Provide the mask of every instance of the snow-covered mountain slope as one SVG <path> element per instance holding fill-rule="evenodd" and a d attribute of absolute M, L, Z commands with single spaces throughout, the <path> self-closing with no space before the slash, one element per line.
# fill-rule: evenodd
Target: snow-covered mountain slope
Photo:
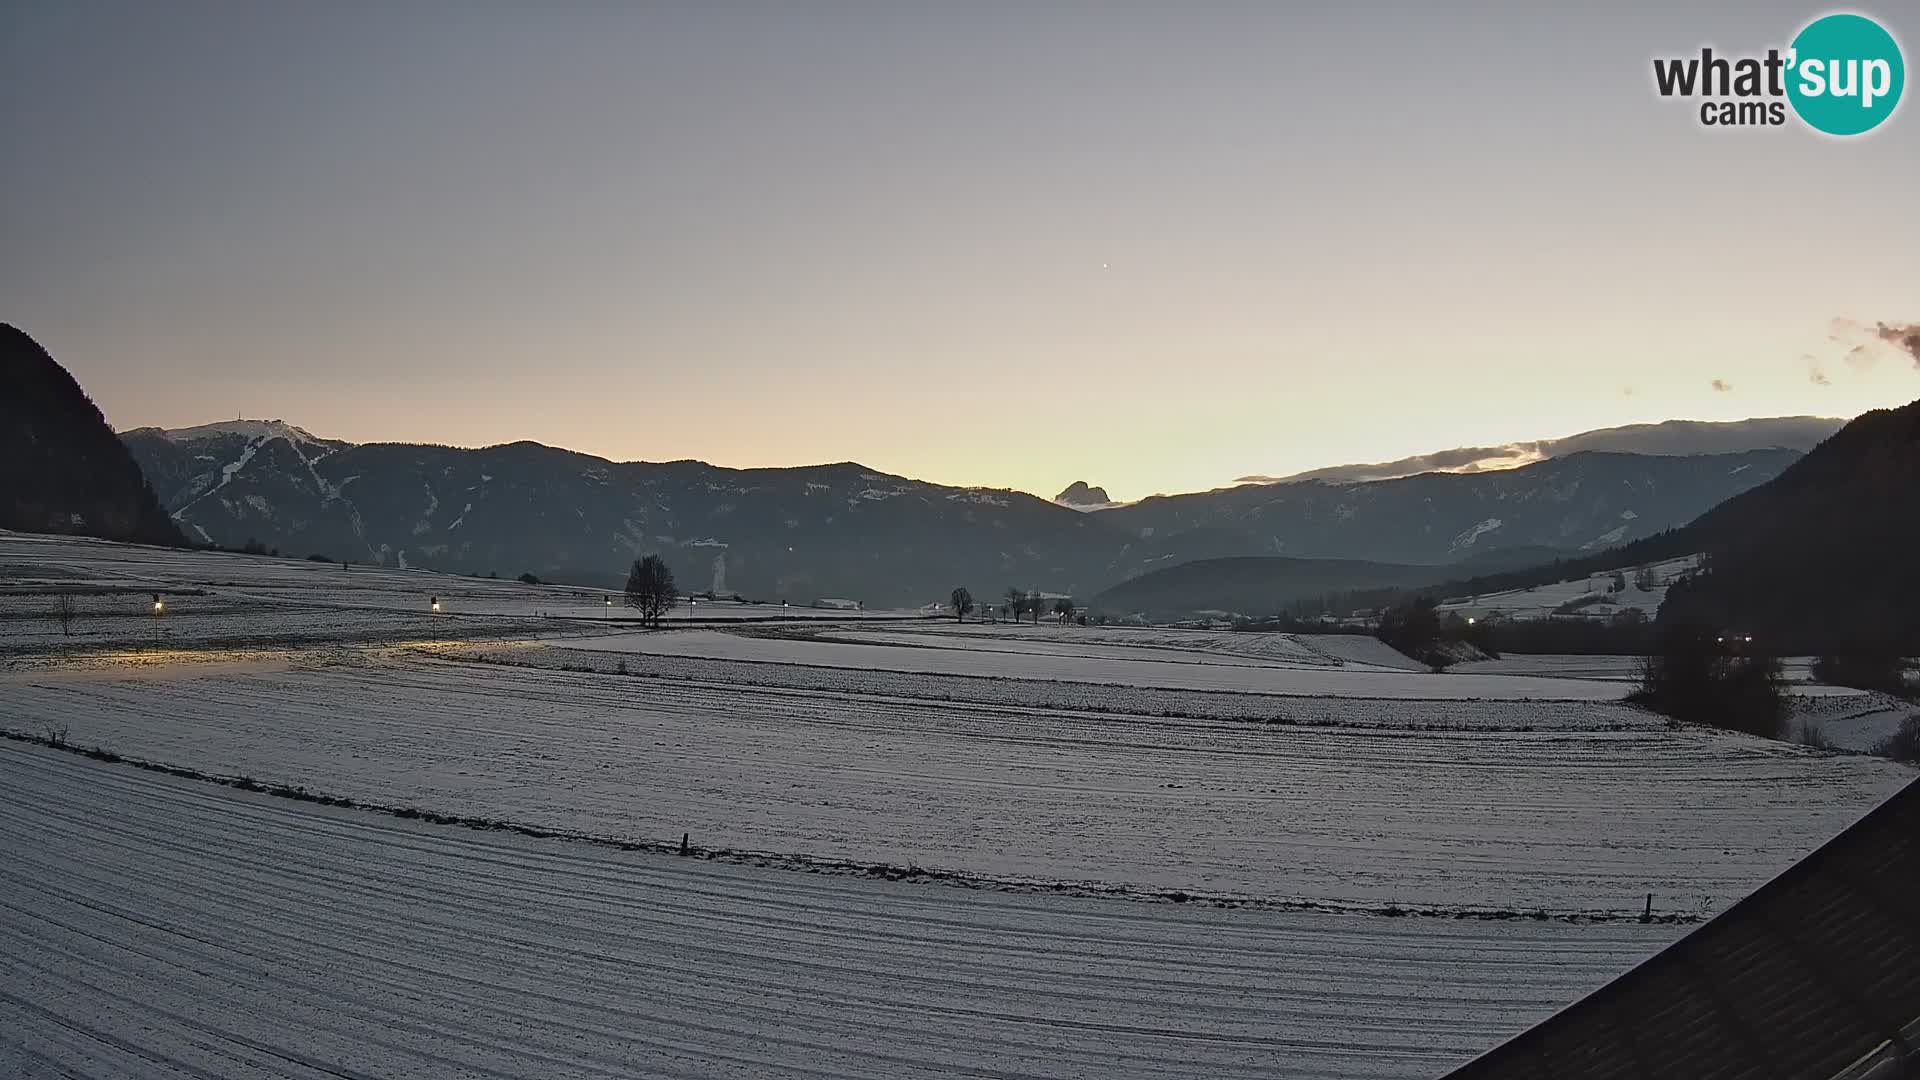
<path fill-rule="evenodd" d="M 1198 559 L 1274 554 L 1429 564 L 1477 561 L 1510 568 L 1509 551 L 1535 562 L 1558 553 L 1594 550 L 1679 525 L 1730 495 L 1767 479 L 1795 455 L 1788 450 L 1696 459 L 1587 454 L 1489 476 L 1436 475 L 1372 484 L 1303 484 L 1234 489 L 1087 512 L 1014 491 L 934 485 L 848 463 L 781 469 L 726 469 L 695 462 L 619 463 L 527 442 L 477 449 L 400 444 L 355 445 L 319 437 L 283 421 L 236 421 L 171 431 L 139 429 L 123 436 L 169 510 L 191 537 L 234 547 L 253 539 L 270 548 L 387 564 L 617 585 L 636 553 L 661 552 L 688 588 L 769 597 L 848 597 L 883 606 L 913 606 L 946 596 L 957 585 L 991 596 L 1010 586 L 1087 597 L 1138 574 Z"/>
<path fill-rule="evenodd" d="M 1689 556 L 1636 566 L 1621 566 L 1613 571 L 1582 575 L 1567 581 L 1465 597 L 1449 598 L 1440 605 L 1441 611 L 1473 618 L 1505 617 L 1518 619 L 1557 618 L 1608 619 L 1633 609 L 1652 620 L 1673 583 L 1698 569 L 1700 556 Z"/>
<path fill-rule="evenodd" d="M 1310 481 L 1237 487 L 1187 495 L 1159 496 L 1092 516 L 1132 533 L 1139 545 L 1152 546 L 1180 537 L 1213 536 L 1216 549 L 1208 555 L 1265 554 L 1312 558 L 1348 558 L 1393 563 L 1440 563 L 1467 559 L 1505 548 L 1544 548 L 1566 554 L 1593 553 L 1686 524 L 1716 504 L 1773 478 L 1801 456 L 1798 451 L 1778 449 L 1719 455 L 1679 456 L 1579 453 L 1512 470 L 1474 474 L 1435 473 L 1371 482 Z"/>
<path fill-rule="evenodd" d="M 962 583 L 1037 582 L 1064 592 L 1091 584 L 1080 576 L 1105 563 L 1084 553 L 1112 552 L 1111 531 L 1083 516 L 1020 492 L 929 485 L 849 463 L 788 469 L 732 470 L 696 462 L 620 463 L 526 442 L 473 450 L 402 444 L 350 445 L 277 422 L 244 422 L 171 432 L 148 429 L 126 433 L 125 441 L 154 477 L 170 510 L 191 535 L 230 546 L 254 540 L 272 548 L 384 564 L 617 584 L 636 553 L 664 552 L 684 588 L 772 597 L 848 596 L 873 604 L 922 603 Z"/>

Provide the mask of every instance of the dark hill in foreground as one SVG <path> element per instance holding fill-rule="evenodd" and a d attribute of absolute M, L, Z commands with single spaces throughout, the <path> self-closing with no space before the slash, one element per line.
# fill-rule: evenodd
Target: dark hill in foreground
<path fill-rule="evenodd" d="M 183 544 L 183 538 L 148 485 L 139 466 L 71 374 L 27 334 L 10 324 L 0 324 L 0 527 L 31 532 L 71 534 L 157 544 Z"/>
<path fill-rule="evenodd" d="M 1781 653 L 1863 648 L 1920 651 L 1920 400 L 1899 408 L 1862 414 L 1771 481 L 1713 508 L 1681 532 L 1687 544 L 1708 554 L 1708 571 L 1670 592 L 1661 619 L 1696 619 L 1751 632 Z"/>

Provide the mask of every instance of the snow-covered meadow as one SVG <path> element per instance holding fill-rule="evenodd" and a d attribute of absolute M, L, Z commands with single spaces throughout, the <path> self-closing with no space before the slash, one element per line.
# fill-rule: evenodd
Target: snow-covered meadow
<path fill-rule="evenodd" d="M 616 591 L 543 584 L 289 558 L 165 549 L 77 538 L 57 538 L 0 531 L 0 655 L 96 648 L 463 639 L 502 635 L 599 633 L 638 622 Z M 701 600 L 679 606 L 670 617 L 674 625 L 847 619 L 847 611 Z M 862 615 L 875 623 L 922 617 L 919 612 L 874 611 Z M 59 615 L 63 596 L 71 602 L 74 616 L 64 626 Z"/>
<path fill-rule="evenodd" d="M 197 780 L 0 741 L 0 924 L 10 992 L 0 992 L 0 1072 L 126 1074 L 165 1068 L 208 1075 L 733 1075 L 1432 1076 L 1588 991 L 1769 878 L 1914 778 L 1914 769 L 1875 759 L 1675 726 L 1624 702 L 1615 673 L 1554 660 L 1433 675 L 1365 637 L 883 620 L 874 614 L 644 632 L 592 620 L 604 593 L 387 570 L 0 534 L 0 729 L 193 772 Z M 1803 715 L 1877 731 L 1887 703 L 1835 694 L 1798 703 Z M 354 799 L 353 811 L 226 789 L 205 776 Z M 364 806 L 510 825 L 538 837 L 400 819 Z M 42 608 L 63 590 L 80 606 L 71 638 Z M 1649 892 L 1664 923 L 1636 923 Z"/>
<path fill-rule="evenodd" d="M 967 647 L 958 641 L 905 643 L 903 635 L 880 634 L 853 626 L 812 637 L 753 636 L 717 631 L 654 632 L 610 635 L 573 642 L 575 648 L 642 655 L 665 655 L 776 664 L 871 669 L 917 673 L 1273 695 L 1439 699 L 1616 701 L 1627 689 L 1615 683 L 1544 677 L 1445 675 L 1335 660 L 1322 653 L 1294 662 L 1217 657 L 1198 663 L 1194 657 L 1160 658 L 1153 649 L 1132 650 L 1137 656 L 1115 656 L 1107 644 L 1075 645 L 1072 635 L 1079 628 L 1063 629 L 1058 643 L 1021 641 L 1014 646 Z"/>
<path fill-rule="evenodd" d="M 1670 942 L 1680 927 L 1360 917 L 983 892 L 788 872 L 459 830 L 280 800 L 0 742 L 0 1072 L 10 1076 L 387 1077 L 951 1077 L 1429 1078 L 1518 1032 Z"/>
<path fill-rule="evenodd" d="M 3 676 L 9 710 L 124 755 L 373 801 L 657 843 L 689 833 L 704 846 L 837 861 L 924 867 L 986 884 L 1084 884 L 1143 895 L 1177 891 L 1266 903 L 1514 912 L 1634 914 L 1650 891 L 1665 910 L 1713 911 L 1766 879 L 1912 776 L 1900 765 L 1709 733 L 1635 724 L 1631 730 L 1437 731 L 1422 711 L 1352 702 L 1367 726 L 1287 726 L 1000 706 L 479 664 L 441 657 L 345 657 L 151 670 L 124 679 L 96 670 L 79 677 L 33 670 Z"/>

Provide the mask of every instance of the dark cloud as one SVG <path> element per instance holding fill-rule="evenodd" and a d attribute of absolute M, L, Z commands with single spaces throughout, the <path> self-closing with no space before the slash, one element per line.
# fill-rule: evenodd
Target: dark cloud
<path fill-rule="evenodd" d="M 1920 367 L 1920 324 L 1896 324 L 1878 323 L 1873 330 L 1878 338 L 1893 345 L 1902 351 L 1914 362 L 1916 367 Z"/>
<path fill-rule="evenodd" d="M 1711 383 L 1712 388 L 1717 392 L 1731 392 L 1734 388 L 1733 384 L 1727 380 L 1716 378 Z"/>

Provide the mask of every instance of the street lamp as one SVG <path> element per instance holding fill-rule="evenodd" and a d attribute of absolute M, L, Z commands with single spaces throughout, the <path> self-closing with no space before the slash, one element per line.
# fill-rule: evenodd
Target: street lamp
<path fill-rule="evenodd" d="M 152 610 L 153 614 L 158 615 L 162 614 L 164 610 L 164 602 L 158 593 L 152 595 Z"/>
<path fill-rule="evenodd" d="M 430 613 L 437 614 L 441 613 L 441 604 L 437 597 L 438 596 L 430 597 Z"/>

